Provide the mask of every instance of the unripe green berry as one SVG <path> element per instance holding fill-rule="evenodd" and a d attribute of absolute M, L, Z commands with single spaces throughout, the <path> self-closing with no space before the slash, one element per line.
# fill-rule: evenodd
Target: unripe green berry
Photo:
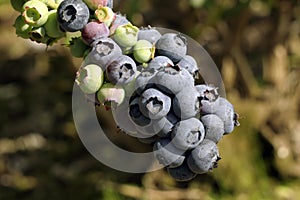
<path fill-rule="evenodd" d="M 87 94 L 91 94 L 95 93 L 99 90 L 103 83 L 103 77 L 104 79 L 103 70 L 98 65 L 94 64 L 90 64 L 80 68 L 77 73 L 76 82 L 82 91 Z"/>
<path fill-rule="evenodd" d="M 29 38 L 33 41 L 37 42 L 38 43 L 46 44 L 47 45 L 52 45 L 55 41 L 56 43 L 56 39 L 54 38 L 50 38 L 50 37 L 46 35 L 44 27 L 34 27 L 29 33 L 30 37 Z"/>
<path fill-rule="evenodd" d="M 135 45 L 133 50 L 133 54 L 136 61 L 140 63 L 145 63 L 149 61 L 150 59 L 154 57 L 155 47 L 149 41 L 145 40 L 139 40 Z"/>
<path fill-rule="evenodd" d="M 59 24 L 57 20 L 57 10 L 53 10 L 49 11 L 48 19 L 46 23 L 44 25 L 46 32 L 46 33 L 49 37 L 56 38 L 60 38 L 64 36 L 65 34 L 65 32 L 64 32 L 60 29 Z"/>
<path fill-rule="evenodd" d="M 45 32 L 45 28 L 43 27 L 38 27 L 33 29 L 29 32 L 30 38 L 30 39 L 34 41 L 39 42 L 45 41 L 46 34 Z M 47 38 L 48 40 L 48 37 Z"/>
<path fill-rule="evenodd" d="M 112 10 L 111 8 L 107 7 L 99 7 L 95 12 L 95 16 L 99 21 L 104 23 L 109 27 L 115 18 L 115 14 Z"/>
<path fill-rule="evenodd" d="M 97 93 L 97 97 L 99 102 L 103 104 L 103 105 L 110 106 L 109 104 L 112 103 L 118 105 L 119 105 L 124 101 L 125 97 L 125 90 L 120 86 L 114 85 L 110 83 L 105 83 L 100 89 Z"/>
<path fill-rule="evenodd" d="M 125 47 L 130 47 L 134 46 L 137 42 L 138 38 L 138 31 L 139 31 L 138 27 L 134 26 L 131 24 L 127 24 L 125 25 L 119 26 L 115 31 L 113 38 L 120 46 Z"/>
<path fill-rule="evenodd" d="M 27 1 L 23 6 L 22 13 L 23 18 L 24 16 L 24 21 L 28 24 L 35 27 L 39 27 L 46 23 L 46 22 L 48 18 L 48 9 L 47 5 L 42 2 L 38 0 L 29 0 L 31 1 Z"/>
<path fill-rule="evenodd" d="M 17 36 L 19 36 L 25 39 L 28 39 L 30 36 L 30 34 L 29 34 L 32 29 L 32 26 L 29 25 L 25 23 L 25 22 L 22 16 L 21 15 L 17 17 L 15 21 L 14 26 L 15 27 Z"/>

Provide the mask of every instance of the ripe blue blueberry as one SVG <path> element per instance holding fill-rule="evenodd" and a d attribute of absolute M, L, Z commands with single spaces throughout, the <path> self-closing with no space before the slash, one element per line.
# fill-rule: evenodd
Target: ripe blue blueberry
<path fill-rule="evenodd" d="M 177 148 L 172 144 L 170 139 L 159 139 L 154 145 L 153 149 L 154 151 L 154 156 L 156 157 L 160 164 L 161 164 L 165 167 L 175 168 L 183 164 L 185 158 L 184 151 Z"/>
<path fill-rule="evenodd" d="M 237 115 L 234 111 L 234 107 L 233 106 L 227 99 L 220 97 L 219 104 L 219 105 L 216 110 L 215 114 L 224 122 L 224 129 L 226 134 L 231 133 L 234 129 L 234 127 L 239 125 L 238 121 L 237 120 Z"/>
<path fill-rule="evenodd" d="M 139 126 L 145 126 L 149 124 L 150 124 L 151 120 L 145 116 L 144 116 L 140 110 L 139 105 L 139 96 L 136 96 L 129 104 L 129 114 L 131 118 L 131 119 L 134 123 L 135 124 Z"/>
<path fill-rule="evenodd" d="M 153 58 L 149 63 L 147 67 L 148 71 L 150 69 L 155 69 L 153 70 L 158 71 L 166 67 L 169 67 L 174 65 L 172 61 L 168 57 L 164 56 L 157 56 Z"/>
<path fill-rule="evenodd" d="M 174 110 L 170 110 L 170 112 L 166 115 L 168 116 L 166 116 L 168 121 L 172 123 L 174 125 L 175 125 L 180 121 L 180 117 L 179 119 L 174 112 L 172 111 Z"/>
<path fill-rule="evenodd" d="M 166 121 L 166 122 L 164 126 L 161 131 L 156 134 L 161 138 L 166 138 L 170 137 L 171 132 L 174 126 L 167 118 Z"/>
<path fill-rule="evenodd" d="M 171 111 L 167 114 L 166 119 L 167 117 L 166 123 L 163 129 L 158 133 L 156 134 L 160 137 L 163 138 L 170 137 L 171 133 L 171 132 L 176 124 L 181 120 L 177 117 L 176 116 L 172 110 L 169 110 Z"/>
<path fill-rule="evenodd" d="M 201 99 L 200 102 L 200 111 L 201 115 L 212 114 L 214 114 L 217 110 L 219 106 L 219 102 L 220 98 L 218 98 L 213 101 L 205 99 Z"/>
<path fill-rule="evenodd" d="M 219 153 L 217 145 L 213 141 L 206 139 L 204 139 L 197 147 L 193 149 L 187 159 L 187 162 L 188 166 L 194 173 L 199 174 L 205 173 L 217 167 L 217 162 L 220 160 Z"/>
<path fill-rule="evenodd" d="M 111 83 L 119 85 L 124 85 L 129 83 L 135 78 L 136 70 L 137 72 L 136 64 L 133 59 L 128 56 L 124 55 L 122 55 L 109 64 L 106 70 L 106 73 L 108 78 Z"/>
<path fill-rule="evenodd" d="M 166 93 L 171 94 L 176 94 L 183 90 L 183 88 L 185 84 L 185 80 L 183 76 L 181 75 L 181 71 L 179 71 L 171 67 L 166 67 L 156 73 L 155 79 L 155 83 L 156 83 L 158 88 L 159 88 Z"/>
<path fill-rule="evenodd" d="M 169 97 L 158 90 L 153 88 L 149 88 L 143 92 L 140 98 L 139 105 L 140 109 L 143 114 L 151 119 L 158 119 L 166 116 L 170 110 L 171 106 L 171 101 L 170 97 Z"/>
<path fill-rule="evenodd" d="M 196 78 L 199 70 L 197 64 L 196 60 L 191 56 L 189 55 L 185 55 L 177 64 L 180 68 L 184 68 L 195 78 Z"/>
<path fill-rule="evenodd" d="M 157 71 L 145 69 L 143 70 L 142 70 L 140 74 L 136 77 L 135 82 L 135 89 L 138 94 L 142 94 L 142 92 L 149 88 L 150 88 L 154 87 L 155 83 L 155 79 L 154 79 L 156 72 Z"/>
<path fill-rule="evenodd" d="M 212 140 L 213 142 L 218 143 L 221 139 L 225 131 L 224 130 L 224 122 L 216 115 L 212 114 L 208 114 L 201 117 L 201 120 L 205 128 L 205 138 L 208 139 Z"/>
<path fill-rule="evenodd" d="M 200 107 L 199 94 L 196 89 L 195 87 L 185 87 L 178 93 L 177 93 L 173 99 L 173 110 L 177 117 L 181 118 L 182 119 L 187 119 L 196 116 L 200 111 Z"/>
<path fill-rule="evenodd" d="M 146 40 L 150 42 L 151 44 L 155 44 L 160 38 L 161 36 L 160 32 L 156 30 L 157 29 L 150 27 L 146 27 L 148 28 L 144 28 L 140 29 L 139 33 L 138 34 L 138 40 Z"/>
<path fill-rule="evenodd" d="M 195 80 L 193 76 L 184 68 L 182 68 L 181 70 L 180 68 L 181 74 L 181 76 L 183 76 L 185 81 L 184 85 L 187 86 L 191 86 L 193 87 L 195 83 Z"/>
<path fill-rule="evenodd" d="M 141 135 L 138 136 L 140 137 L 144 136 L 146 137 L 153 136 L 157 134 L 159 132 L 164 128 L 166 122 L 166 118 L 163 118 L 159 119 L 151 119 L 150 123 L 144 126 L 135 125 L 137 130 Z"/>
<path fill-rule="evenodd" d="M 65 31 L 74 32 L 82 29 L 88 22 L 90 16 L 89 9 L 85 3 L 80 0 L 65 0 L 60 3 L 60 4 L 57 10 L 58 14 L 58 21 L 60 24 L 61 28 L 65 30 Z"/>
<path fill-rule="evenodd" d="M 137 133 L 134 123 L 132 121 L 130 116 L 129 115 L 129 98 L 125 98 L 122 104 L 121 104 L 114 109 L 112 111 L 112 115 L 113 113 L 114 120 L 119 129 L 120 129 L 128 134 L 132 135 L 136 135 Z"/>
<path fill-rule="evenodd" d="M 176 147 L 177 147 L 184 150 L 191 149 L 192 149 L 199 145 L 200 142 L 204 139 L 205 133 L 204 127 L 201 121 L 195 118 L 190 118 L 186 120 L 183 120 L 177 123 L 171 133 L 172 141 Z"/>
<path fill-rule="evenodd" d="M 93 47 L 91 51 L 88 55 L 85 60 L 85 62 L 89 63 L 93 63 L 97 64 L 105 71 L 107 67 L 112 61 L 116 59 L 122 55 L 122 51 L 121 49 L 112 39 L 108 38 L 102 38 L 92 43 L 92 45 Z"/>
<path fill-rule="evenodd" d="M 156 48 L 159 54 L 165 56 L 169 57 L 173 62 L 177 62 L 181 60 L 186 54 L 187 50 L 187 43 L 186 39 L 183 35 L 179 34 L 171 33 L 167 33 L 163 35 L 162 35 L 160 39 L 158 40 L 156 44 Z"/>
<path fill-rule="evenodd" d="M 196 177 L 197 174 L 191 171 L 188 166 L 186 162 L 183 163 L 183 164 L 178 167 L 174 168 L 167 167 L 167 170 L 170 176 L 174 178 L 177 181 L 182 182 L 189 181 Z"/>
<path fill-rule="evenodd" d="M 207 100 L 212 101 L 216 100 L 219 96 L 218 92 L 216 87 L 212 86 L 213 85 L 200 84 L 195 86 L 197 90 L 199 93 L 201 99 L 203 100 Z"/>
<path fill-rule="evenodd" d="M 200 84 L 202 85 L 197 85 L 195 86 L 200 96 L 200 106 L 201 104 L 200 112 L 202 115 L 215 113 L 218 108 L 219 104 L 219 95 L 216 87 L 210 85 Z"/>

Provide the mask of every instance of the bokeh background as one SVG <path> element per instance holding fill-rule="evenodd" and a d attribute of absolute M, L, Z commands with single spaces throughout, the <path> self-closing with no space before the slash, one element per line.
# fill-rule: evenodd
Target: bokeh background
<path fill-rule="evenodd" d="M 8 0 L 1 0 L 0 5 L 0 200 L 26 199 L 30 200 L 51 199 L 133 200 L 138 199 L 172 200 L 187 199 L 226 199 L 251 200 L 264 199 L 295 200 L 300 198 L 300 39 L 300 1 L 294 0 L 138 0 L 118 0 L 115 9 L 125 14 L 136 26 L 145 26 L 149 25 L 175 29 L 188 35 L 199 42 L 208 51 L 220 70 L 226 89 L 227 97 L 234 105 L 240 116 L 240 125 L 232 134 L 228 135 L 218 144 L 222 158 L 219 167 L 213 172 L 198 176 L 193 181 L 186 183 L 177 183 L 163 170 L 142 174 L 130 174 L 116 171 L 103 165 L 90 155 L 80 141 L 73 122 L 71 106 L 72 90 L 76 71 L 81 63 L 81 59 L 73 58 L 63 43 L 48 47 L 31 42 L 17 37 L 12 26 L 18 13 L 11 8 Z M 140 144 L 134 139 L 118 133 L 110 115 L 99 108 L 99 119 L 106 128 L 112 130 L 108 135 L 116 144 L 137 152 L 147 150 L 149 146 Z"/>

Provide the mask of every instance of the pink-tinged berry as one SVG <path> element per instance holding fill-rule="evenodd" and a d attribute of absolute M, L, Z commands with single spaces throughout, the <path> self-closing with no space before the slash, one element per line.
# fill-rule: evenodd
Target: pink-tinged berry
<path fill-rule="evenodd" d="M 113 21 L 115 18 L 115 14 L 112 10 L 111 8 L 107 7 L 98 7 L 96 11 L 95 10 L 95 15 L 96 19 L 100 20 L 99 21 L 104 23 L 108 26 L 110 26 Z"/>
<path fill-rule="evenodd" d="M 88 44 L 90 44 L 96 40 L 97 40 L 104 37 L 108 37 L 109 35 L 109 29 L 105 23 L 95 22 L 90 22 L 83 28 L 82 33 L 82 37 L 84 41 Z"/>
<path fill-rule="evenodd" d="M 105 83 L 100 89 L 97 93 L 97 97 L 99 102 L 108 107 L 113 106 L 111 103 L 118 105 L 119 105 L 124 101 L 125 97 L 125 90 L 120 86 L 114 85 L 110 83 Z"/>
<path fill-rule="evenodd" d="M 22 15 L 23 17 L 25 22 L 30 25 L 35 27 L 39 27 L 45 24 L 48 18 L 48 9 L 47 5 L 42 2 L 38 0 L 31 0 L 29 1 L 28 1 L 23 5 L 22 12 L 23 10 Z"/>

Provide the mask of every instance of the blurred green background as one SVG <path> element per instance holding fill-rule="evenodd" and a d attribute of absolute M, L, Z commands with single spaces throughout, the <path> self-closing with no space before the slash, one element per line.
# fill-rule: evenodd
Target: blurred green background
<path fill-rule="evenodd" d="M 11 8 L 8 0 L 1 0 L 0 7 L 0 200 L 28 199 L 32 200 L 49 199 L 90 199 L 94 200 L 143 199 L 167 200 L 192 199 L 227 199 L 250 200 L 265 199 L 293 200 L 300 198 L 300 37 L 300 1 L 284 0 L 118 0 L 115 9 L 125 14 L 136 26 L 158 26 L 177 30 L 190 36 L 199 42 L 209 53 L 219 68 L 225 84 L 228 99 L 233 103 L 240 116 L 241 125 L 231 134 L 227 136 L 218 144 L 222 158 L 218 168 L 211 173 L 200 175 L 193 181 L 186 183 L 176 183 L 164 170 L 143 174 L 130 174 L 116 171 L 105 166 L 92 157 L 86 150 L 78 137 L 74 126 L 71 107 L 72 89 L 76 70 L 81 65 L 81 59 L 73 58 L 66 47 L 60 44 L 47 47 L 17 37 L 12 26 L 18 13 Z M 111 137 L 114 141 L 134 151 L 139 151 L 150 147 L 140 145 L 136 140 L 117 133 L 110 115 L 101 115 L 100 119 L 106 127 L 112 130 Z"/>

